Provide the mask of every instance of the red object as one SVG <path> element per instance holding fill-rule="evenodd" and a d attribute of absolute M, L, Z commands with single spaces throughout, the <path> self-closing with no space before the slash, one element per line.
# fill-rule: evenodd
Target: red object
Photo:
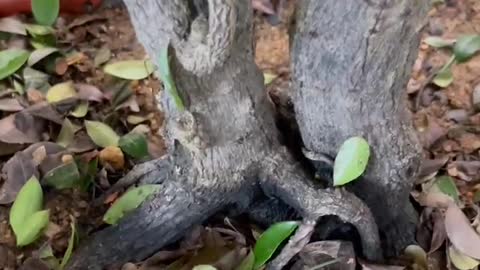
<path fill-rule="evenodd" d="M 60 13 L 84 13 L 89 11 L 93 8 L 100 6 L 102 0 L 60 0 Z M 0 17 L 11 16 L 20 13 L 31 13 L 31 0 L 0 0 Z"/>

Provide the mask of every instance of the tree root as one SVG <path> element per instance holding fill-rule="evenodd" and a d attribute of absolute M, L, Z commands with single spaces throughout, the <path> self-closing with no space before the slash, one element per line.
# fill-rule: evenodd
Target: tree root
<path fill-rule="evenodd" d="M 145 169 L 160 164 L 165 169 L 159 172 L 164 175 L 157 177 L 161 182 L 162 188 L 160 193 L 120 221 L 118 225 L 112 226 L 95 234 L 91 240 L 81 244 L 79 249 L 75 253 L 67 269 L 71 270 L 84 269 L 93 270 L 102 269 L 108 265 L 120 265 L 129 261 L 139 261 L 149 256 L 159 249 L 180 239 L 187 230 L 193 226 L 204 222 L 211 216 L 225 208 L 240 208 L 243 212 L 259 206 L 253 202 L 269 199 L 251 195 L 264 193 L 269 197 L 277 198 L 295 209 L 306 220 L 317 220 L 324 215 L 336 215 L 345 222 L 349 222 L 355 226 L 361 235 L 364 253 L 369 260 L 380 260 L 382 256 L 377 228 L 372 216 L 367 207 L 353 195 L 345 191 L 317 190 L 305 182 L 305 177 L 297 166 L 288 164 L 288 160 L 276 155 L 275 159 L 267 159 L 264 165 L 264 170 L 260 174 L 260 181 L 256 183 L 245 182 L 244 186 L 239 190 L 211 189 L 200 188 L 187 185 L 177 178 L 166 179 L 166 176 L 173 176 L 169 171 L 170 166 L 167 159 L 142 165 Z M 288 249 L 277 262 L 277 266 L 285 264 L 297 252 L 298 248 Z M 303 234 L 300 243 L 308 242 L 310 234 Z M 269 204 L 262 204 L 268 208 Z"/>

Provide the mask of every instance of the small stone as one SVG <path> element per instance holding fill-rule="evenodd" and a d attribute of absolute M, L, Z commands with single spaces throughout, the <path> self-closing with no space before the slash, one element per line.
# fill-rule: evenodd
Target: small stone
<path fill-rule="evenodd" d="M 478 84 L 474 87 L 472 95 L 473 106 L 476 111 L 479 111 L 480 109 L 480 84 Z"/>

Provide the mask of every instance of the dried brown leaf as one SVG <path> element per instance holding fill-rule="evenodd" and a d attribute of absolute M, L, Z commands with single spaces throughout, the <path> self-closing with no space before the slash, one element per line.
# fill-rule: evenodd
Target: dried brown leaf
<path fill-rule="evenodd" d="M 41 140 L 41 127 L 41 123 L 39 121 L 35 121 L 34 117 L 27 113 L 21 112 L 12 114 L 0 120 L 0 141 L 7 143 L 14 144 L 19 144 L 32 143 L 37 142 Z"/>
<path fill-rule="evenodd" d="M 447 236 L 445 228 L 444 218 L 442 214 L 438 211 L 433 211 L 432 214 L 433 229 L 433 233 L 430 245 L 430 249 L 428 253 L 430 254 L 440 249 L 440 248 L 443 244 L 447 238 Z"/>
<path fill-rule="evenodd" d="M 5 180 L 0 190 L 0 204 L 8 204 L 14 201 L 17 194 L 25 183 L 34 175 L 38 178 L 39 176 L 38 172 L 32 159 L 23 152 L 18 152 L 3 166 L 2 171 L 2 175 Z"/>
<path fill-rule="evenodd" d="M 0 111 L 3 111 L 14 112 L 23 110 L 24 108 L 18 101 L 17 99 L 13 98 L 2 98 L 4 99 L 0 99 Z"/>
<path fill-rule="evenodd" d="M 471 226 L 470 222 L 461 209 L 455 204 L 450 204 L 445 214 L 445 226 L 446 232 L 450 240 L 455 247 L 457 249 L 464 254 L 476 259 L 480 259 L 480 237 Z"/>
<path fill-rule="evenodd" d="M 76 90 L 77 88 L 79 98 L 85 100 L 100 102 L 104 99 L 104 95 L 102 91 L 99 90 L 96 86 L 87 84 L 79 83 L 75 85 Z"/>
<path fill-rule="evenodd" d="M 3 18 L 0 18 L 0 32 L 4 32 L 22 35 L 26 35 L 27 34 L 25 26 L 23 22 L 22 22 L 18 19 L 14 17 L 7 17 Z"/>
<path fill-rule="evenodd" d="M 125 162 L 124 156 L 123 153 L 119 147 L 112 146 L 108 146 L 102 150 L 99 155 L 99 159 L 101 163 L 105 166 L 107 164 L 116 170 L 120 170 L 124 168 Z"/>

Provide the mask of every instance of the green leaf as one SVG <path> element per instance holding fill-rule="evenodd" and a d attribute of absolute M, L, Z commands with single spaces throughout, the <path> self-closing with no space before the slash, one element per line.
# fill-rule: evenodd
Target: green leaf
<path fill-rule="evenodd" d="M 119 143 L 118 143 L 120 148 L 126 153 L 132 157 L 136 159 L 140 159 L 145 157 L 148 156 L 148 147 L 147 140 L 144 134 L 136 133 L 132 133 L 132 132 L 127 134 L 120 138 Z"/>
<path fill-rule="evenodd" d="M 24 65 L 27 60 L 29 56 L 29 52 L 24 50 L 16 49 L 9 49 L 0 51 L 0 80 L 4 79 L 11 75 L 18 70 Z"/>
<path fill-rule="evenodd" d="M 32 8 L 32 12 L 36 21 L 40 24 L 45 25 L 53 25 L 53 24 L 56 20 L 58 16 L 60 8 L 60 0 L 32 0 L 31 2 Z"/>
<path fill-rule="evenodd" d="M 95 121 L 90 121 L 86 120 L 85 125 L 87 132 L 90 137 L 95 144 L 101 147 L 113 146 L 117 146 L 120 138 L 116 132 L 112 128 L 105 124 L 101 122 Z"/>
<path fill-rule="evenodd" d="M 60 83 L 55 85 L 49 89 L 46 95 L 46 98 L 49 103 L 54 103 L 71 98 L 77 97 L 77 93 L 71 81 L 67 81 L 67 82 Z"/>
<path fill-rule="evenodd" d="M 449 176 L 440 176 L 442 177 L 438 177 L 435 183 L 441 192 L 451 197 L 456 201 L 460 200 L 459 199 L 459 192 L 457 188 L 453 179 Z"/>
<path fill-rule="evenodd" d="M 237 270 L 253 270 L 254 265 L 255 261 L 255 258 L 254 253 L 252 250 L 242 261 L 239 266 L 234 269 Z"/>
<path fill-rule="evenodd" d="M 54 33 L 55 31 L 52 27 L 48 26 L 33 24 L 26 24 L 25 26 L 27 31 L 31 36 L 36 37 L 50 35 Z"/>
<path fill-rule="evenodd" d="M 154 67 L 150 60 L 128 60 L 126 61 L 121 61 L 110 64 L 107 64 L 104 68 L 104 72 L 113 76 L 118 77 L 123 79 L 134 80 L 139 80 L 147 78 L 154 71 Z"/>
<path fill-rule="evenodd" d="M 430 36 L 425 39 L 424 42 L 430 46 L 437 48 L 440 48 L 452 46 L 455 42 L 455 40 L 448 40 L 438 37 L 434 36 Z"/>
<path fill-rule="evenodd" d="M 44 183 L 57 189 L 64 189 L 71 188 L 75 187 L 79 185 L 80 177 L 79 171 L 77 166 L 75 162 L 68 162 L 70 163 L 63 164 L 53 169 L 46 173 L 43 179 Z"/>
<path fill-rule="evenodd" d="M 69 114 L 77 118 L 81 118 L 85 117 L 88 112 L 89 105 L 88 101 L 82 101 L 81 103 L 77 105 L 77 107 Z"/>
<path fill-rule="evenodd" d="M 274 79 L 278 77 L 278 75 L 277 74 L 267 73 L 262 74 L 264 75 L 264 85 L 267 85 L 271 83 Z"/>
<path fill-rule="evenodd" d="M 64 147 L 66 147 L 72 143 L 73 142 L 75 130 L 73 125 L 69 119 L 65 118 L 63 123 L 59 134 L 56 141 L 57 143 L 58 144 Z"/>
<path fill-rule="evenodd" d="M 17 236 L 23 232 L 24 225 L 27 225 L 26 220 L 30 217 L 36 212 L 40 211 L 42 207 L 43 201 L 43 194 L 41 186 L 37 178 L 32 176 L 23 186 L 19 192 L 10 210 L 10 216 L 9 218 L 12 229 L 16 236 Z"/>
<path fill-rule="evenodd" d="M 450 260 L 456 268 L 460 270 L 464 270 L 475 269 L 480 263 L 479 261 L 464 254 L 459 251 L 452 245 L 448 248 L 448 253 Z"/>
<path fill-rule="evenodd" d="M 453 75 L 450 68 L 441 68 L 443 69 L 439 71 L 433 79 L 433 83 L 438 86 L 444 88 L 449 86 L 453 81 Z"/>
<path fill-rule="evenodd" d="M 284 241 L 295 231 L 298 226 L 298 222 L 292 221 L 287 221 L 283 222 L 276 223 L 271 226 L 264 232 L 262 234 L 256 243 L 254 249 L 254 256 L 255 258 L 254 269 L 258 269 L 265 264 L 269 260 L 276 250 L 281 244 Z"/>
<path fill-rule="evenodd" d="M 165 89 L 172 99 L 177 109 L 181 111 L 185 110 L 185 107 L 176 87 L 173 77 L 170 70 L 169 61 L 168 46 L 164 46 L 166 47 L 161 50 L 159 62 L 159 74 L 162 81 Z"/>
<path fill-rule="evenodd" d="M 75 233 L 76 231 L 74 222 L 72 222 L 71 225 L 71 235 L 69 239 L 68 245 L 60 265 L 60 270 L 63 270 L 67 264 L 71 257 L 73 251 L 75 240 Z"/>
<path fill-rule="evenodd" d="M 86 161 L 82 159 L 77 160 L 79 170 L 81 177 L 80 182 L 80 186 L 81 190 L 86 191 L 88 191 L 89 186 L 94 183 L 94 180 L 98 170 L 98 157 L 97 157 L 89 161 Z"/>
<path fill-rule="evenodd" d="M 338 153 L 335 159 L 334 166 L 334 185 L 337 186 L 346 184 L 354 180 L 360 176 L 365 170 L 368 163 L 369 158 L 370 154 L 370 150 L 369 145 L 367 141 L 361 137 L 351 137 L 344 142 L 340 148 Z"/>
<path fill-rule="evenodd" d="M 105 223 L 113 225 L 118 223 L 118 222 L 126 213 L 130 212 L 138 207 L 138 206 L 152 195 L 160 190 L 161 185 L 144 185 L 130 189 L 118 199 L 112 205 L 105 214 L 103 219 Z"/>
<path fill-rule="evenodd" d="M 476 53 L 480 50 L 480 35 L 467 35 L 465 36 L 459 37 L 453 49 L 454 54 L 457 61 L 461 63 L 462 62 L 464 62 L 468 60 Z"/>
<path fill-rule="evenodd" d="M 17 246 L 22 247 L 20 246 L 25 246 L 35 241 L 41 234 L 44 228 L 48 225 L 49 221 L 49 210 L 39 211 L 34 213 L 33 215 L 26 219 L 25 223 L 22 227 L 20 233 L 16 234 L 17 240 Z"/>

